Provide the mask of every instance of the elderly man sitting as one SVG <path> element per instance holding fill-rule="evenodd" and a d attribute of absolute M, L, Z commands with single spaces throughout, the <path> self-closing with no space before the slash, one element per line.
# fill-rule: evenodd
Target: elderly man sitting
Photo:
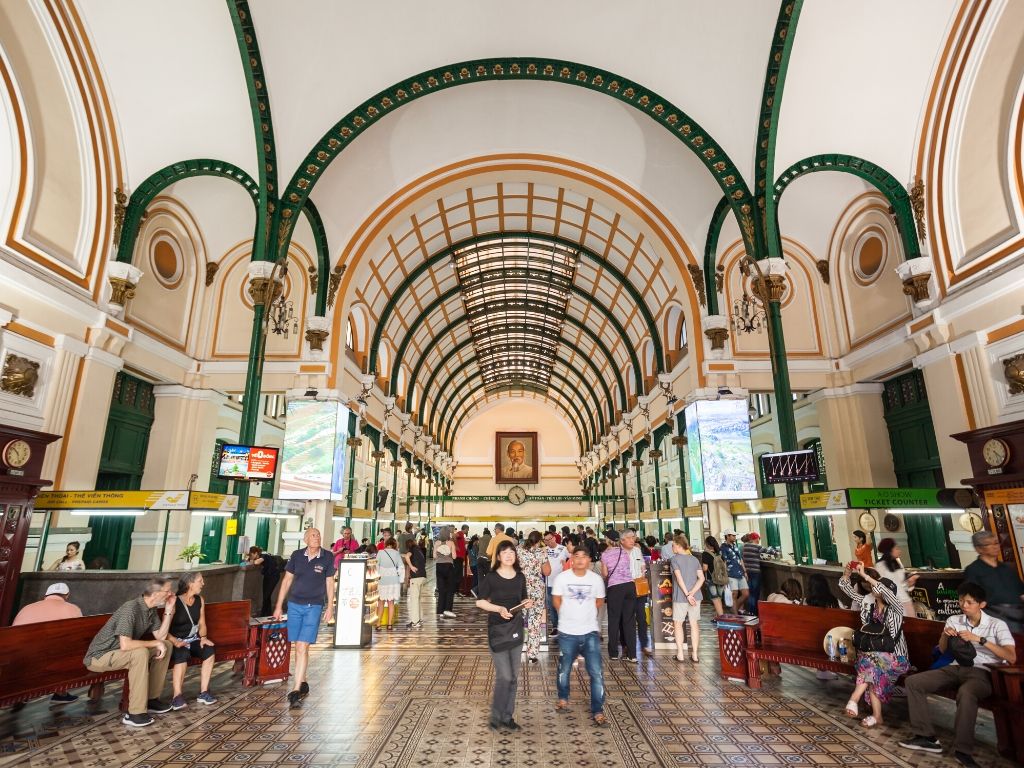
<path fill-rule="evenodd" d="M 964 569 L 965 579 L 982 587 L 987 595 L 986 613 L 1006 622 L 1011 632 L 1024 632 L 1024 585 L 1013 565 L 999 561 L 999 545 L 997 537 L 991 531 L 979 531 L 972 536 L 972 543 L 979 558 Z"/>
<path fill-rule="evenodd" d="M 82 611 L 78 606 L 70 602 L 70 589 L 66 583 L 59 582 L 49 585 L 43 599 L 26 605 L 19 611 L 12 622 L 13 626 L 83 617 Z M 78 695 L 66 693 L 54 693 L 51 698 L 51 704 L 60 705 L 70 703 L 78 699 Z M 23 708 L 24 704 L 16 705 L 17 709 Z"/>
<path fill-rule="evenodd" d="M 142 728 L 153 723 L 153 718 L 147 713 L 165 713 L 171 710 L 170 705 L 161 701 L 159 697 L 165 684 L 172 645 L 167 639 L 176 604 L 174 579 L 160 576 L 152 579 L 142 595 L 125 603 L 115 611 L 94 638 L 88 649 L 83 664 L 93 672 L 106 672 L 117 669 L 128 669 L 129 707 L 122 720 L 125 725 Z M 149 640 L 140 639 L 150 631 L 155 639 Z M 158 616 L 157 609 L 164 606 L 163 620 Z"/>

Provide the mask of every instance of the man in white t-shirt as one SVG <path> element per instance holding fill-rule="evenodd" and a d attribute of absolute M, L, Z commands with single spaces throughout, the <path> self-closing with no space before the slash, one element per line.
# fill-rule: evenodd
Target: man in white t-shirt
<path fill-rule="evenodd" d="M 548 631 L 552 637 L 557 636 L 558 632 L 558 615 L 552 600 L 552 591 L 555 579 L 564 569 L 564 563 L 570 558 L 567 549 L 556 541 L 556 535 L 552 530 L 544 534 L 544 542 L 546 549 L 546 554 L 550 567 L 550 573 L 546 578 L 546 606 Z"/>
<path fill-rule="evenodd" d="M 991 673 L 985 664 L 1016 663 L 1016 651 L 1014 639 L 1006 623 L 983 612 L 986 602 L 985 589 L 971 582 L 964 582 L 958 587 L 959 601 L 963 613 L 947 619 L 938 643 L 941 652 L 946 653 L 952 637 L 968 643 L 976 650 L 972 665 L 963 665 L 955 661 L 946 666 L 908 676 L 905 683 L 914 738 L 899 742 L 901 747 L 941 754 L 942 748 L 935 736 L 927 694 L 947 690 L 956 690 L 954 757 L 961 766 L 978 766 L 972 755 L 978 703 L 992 694 Z"/>
<path fill-rule="evenodd" d="M 591 569 L 591 559 L 588 550 L 581 546 L 573 552 L 570 569 L 556 575 L 552 589 L 552 599 L 559 616 L 559 629 L 558 640 L 560 652 L 557 686 L 558 701 L 555 709 L 560 711 L 568 708 L 569 678 L 573 663 L 578 655 L 583 656 L 591 687 L 591 716 L 599 726 L 607 723 L 603 710 L 605 693 L 599 632 L 598 611 L 604 602 L 606 592 L 603 579 Z"/>

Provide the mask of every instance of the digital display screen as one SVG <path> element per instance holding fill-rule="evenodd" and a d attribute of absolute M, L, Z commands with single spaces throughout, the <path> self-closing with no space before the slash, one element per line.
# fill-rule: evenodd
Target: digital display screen
<path fill-rule="evenodd" d="M 767 484 L 794 482 L 816 481 L 820 480 L 820 470 L 815 450 L 798 450 L 789 452 L 762 454 L 760 458 L 761 470 Z"/>
<path fill-rule="evenodd" d="M 271 481 L 275 479 L 279 449 L 272 447 L 248 446 L 232 444 L 222 446 L 219 462 L 218 477 L 225 479 L 257 481 Z"/>
<path fill-rule="evenodd" d="M 686 407 L 684 413 L 688 440 L 687 450 L 693 501 L 753 499 L 759 497 L 750 438 L 748 407 L 746 400 L 732 400 L 709 400 L 697 401 Z"/>
<path fill-rule="evenodd" d="M 348 433 L 349 409 L 335 401 L 293 400 L 287 404 L 285 434 L 278 497 L 286 499 L 319 499 L 343 500 L 347 481 Z"/>

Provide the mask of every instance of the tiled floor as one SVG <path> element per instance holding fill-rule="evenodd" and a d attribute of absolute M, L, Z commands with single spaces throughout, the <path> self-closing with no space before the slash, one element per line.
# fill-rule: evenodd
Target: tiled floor
<path fill-rule="evenodd" d="M 517 734 L 487 730 L 491 675 L 483 616 L 466 600 L 457 601 L 458 618 L 439 626 L 428 608 L 423 630 L 378 633 L 371 650 L 333 650 L 325 643 L 315 647 L 311 667 L 311 693 L 299 710 L 289 710 L 281 686 L 246 690 L 223 664 L 212 686 L 221 701 L 216 707 L 191 706 L 160 717 L 150 728 L 130 729 L 119 723 L 116 708 L 120 690 L 110 685 L 99 710 L 91 711 L 83 701 L 52 710 L 44 700 L 32 703 L 19 713 L 0 711 L 0 764 L 45 768 L 119 766 L 166 768 L 304 766 L 520 768 L 530 766 L 589 768 L 612 766 L 735 765 L 944 766 L 954 763 L 949 755 L 933 756 L 901 750 L 895 742 L 907 735 L 905 705 L 897 699 L 887 710 L 889 725 L 867 732 L 840 713 L 851 687 L 846 680 L 822 683 L 807 671 L 786 666 L 781 679 L 768 681 L 759 693 L 718 678 L 717 643 L 712 629 L 705 626 L 700 665 L 677 664 L 668 650 L 637 663 L 604 660 L 610 725 L 601 729 L 589 721 L 585 677 L 581 664 L 573 683 L 570 712 L 554 712 L 554 655 L 544 654 L 539 665 L 524 665 L 516 716 L 524 730 Z M 982 714 L 978 760 L 985 766 L 1011 766 L 994 754 L 991 718 Z M 939 724 L 950 727 L 953 708 L 945 702 L 935 702 Z M 195 673 L 190 671 L 186 692 L 192 698 L 197 693 Z"/>

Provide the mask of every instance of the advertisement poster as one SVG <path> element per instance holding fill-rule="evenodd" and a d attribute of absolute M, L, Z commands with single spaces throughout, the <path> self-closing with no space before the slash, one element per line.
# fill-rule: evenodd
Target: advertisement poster
<path fill-rule="evenodd" d="M 240 445 L 223 445 L 220 458 L 219 476 L 224 478 L 239 479 L 245 479 L 248 465 L 249 447 Z"/>
<path fill-rule="evenodd" d="M 254 447 L 249 450 L 247 477 L 251 480 L 273 480 L 275 476 L 278 456 L 277 448 L 259 447 Z"/>
<path fill-rule="evenodd" d="M 347 454 L 348 409 L 334 401 L 292 400 L 287 405 L 286 426 L 278 495 L 285 499 L 325 499 L 342 500 L 347 470 L 345 459 Z"/>
<path fill-rule="evenodd" d="M 336 576 L 337 582 L 335 633 L 334 646 L 342 646 L 359 647 L 362 643 L 364 612 L 364 586 L 367 560 L 348 560 L 344 559 L 339 562 Z"/>
<path fill-rule="evenodd" d="M 674 631 L 672 601 L 672 581 L 670 561 L 666 560 L 658 560 L 650 565 L 653 585 L 651 604 L 651 614 L 650 629 L 653 641 L 656 647 L 667 647 L 674 648 Z"/>
<path fill-rule="evenodd" d="M 685 409 L 688 460 L 694 501 L 755 499 L 758 495 L 749 428 L 748 404 L 745 400 L 695 401 Z"/>

